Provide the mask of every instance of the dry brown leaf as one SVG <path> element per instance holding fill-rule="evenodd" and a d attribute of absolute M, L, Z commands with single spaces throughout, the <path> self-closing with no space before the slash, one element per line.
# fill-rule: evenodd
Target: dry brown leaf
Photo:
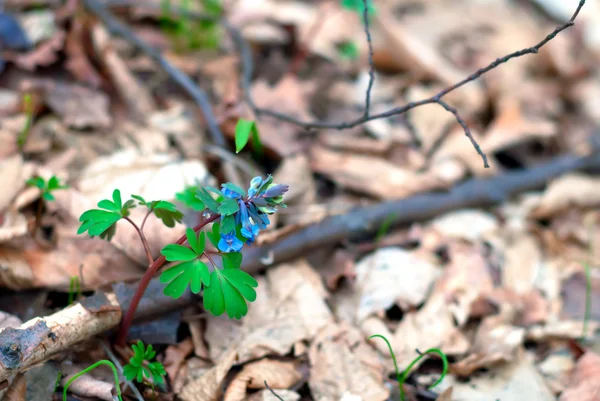
<path fill-rule="evenodd" d="M 556 401 L 554 397 L 536 368 L 521 349 L 513 362 L 497 366 L 484 373 L 472 375 L 468 381 L 457 379 L 451 374 L 446 375 L 444 379 L 436 388 L 441 391 L 452 386 L 453 400 L 468 401 L 496 400 L 525 401 Z"/>
<path fill-rule="evenodd" d="M 316 192 L 316 184 L 311 171 L 309 161 L 306 155 L 302 154 L 298 154 L 284 158 L 281 164 L 274 173 L 274 182 L 284 182 L 289 185 L 289 190 L 285 195 L 286 203 L 289 207 L 299 206 L 297 207 L 305 207 L 315 202 L 317 197 Z M 312 214 L 304 213 L 297 213 L 295 214 L 281 214 L 280 217 L 284 223 L 292 224 L 306 221 L 313 218 Z"/>
<path fill-rule="evenodd" d="M 240 323 L 226 317 L 208 316 L 205 337 L 213 359 L 219 359 L 222 354 L 233 346 L 239 351 L 239 361 L 243 362 L 270 354 L 286 355 L 298 341 L 312 338 L 320 329 L 330 323 L 333 319 L 324 299 L 326 293 L 321 282 L 320 276 L 303 259 L 268 269 L 266 278 L 258 277 L 257 300 L 249 305 L 249 312 Z"/>
<path fill-rule="evenodd" d="M 534 218 L 540 219 L 552 217 L 571 208 L 586 208 L 598 206 L 600 203 L 600 194 L 597 189 L 600 184 L 600 178 L 577 173 L 571 173 L 554 180 L 549 184 L 540 200 L 531 211 L 530 216 Z"/>
<path fill-rule="evenodd" d="M 475 242 L 485 238 L 486 234 L 492 233 L 498 230 L 499 226 L 496 217 L 489 213 L 475 209 L 462 209 L 464 210 L 453 211 L 435 218 L 429 225 L 444 237 L 457 238 Z"/>
<path fill-rule="evenodd" d="M 304 82 L 299 82 L 296 77 L 288 75 L 281 79 L 274 87 L 262 80 L 257 81 L 252 88 L 252 95 L 259 107 L 273 110 L 303 120 L 313 120 L 314 118 L 308 110 L 308 99 L 306 94 L 310 92 L 312 84 Z M 285 156 L 293 154 L 305 149 L 307 142 L 300 139 L 298 135 L 303 130 L 294 125 L 266 116 L 257 121 L 261 142 L 265 147 L 274 151 L 278 156 Z"/>
<path fill-rule="evenodd" d="M 195 356 L 205 359 L 209 360 L 209 352 L 205 344 L 204 339 L 204 333 L 202 321 L 194 320 L 188 321 L 188 325 L 193 343 Z"/>
<path fill-rule="evenodd" d="M 525 329 L 505 323 L 505 318 L 501 316 L 492 316 L 483 320 L 476 333 L 473 345 L 469 351 L 470 355 L 456 363 L 451 365 L 451 370 L 453 374 L 464 377 L 468 377 L 475 371 L 482 368 L 492 366 L 499 363 L 511 362 L 516 358 L 518 350 L 522 345 L 525 337 Z"/>
<path fill-rule="evenodd" d="M 332 302 L 336 315 L 343 320 L 358 323 L 374 313 L 382 311 L 397 303 L 404 309 L 419 305 L 424 301 L 433 283 L 440 274 L 438 267 L 413 252 L 409 252 L 399 248 L 384 248 L 362 259 L 355 267 L 356 275 L 355 283 L 343 289 L 336 294 Z"/>
<path fill-rule="evenodd" d="M 378 157 L 351 154 L 331 151 L 318 145 L 311 148 L 311 167 L 314 171 L 322 174 L 330 178 L 340 186 L 373 196 L 382 199 L 394 199 L 406 197 L 414 194 L 431 190 L 445 188 L 447 183 L 427 173 L 418 173 L 408 169 L 399 167 Z M 372 179 L 377 176 L 377 180 Z"/>
<path fill-rule="evenodd" d="M 588 281 L 584 272 L 577 272 L 564 281 L 561 290 L 562 300 L 563 298 L 561 314 L 564 318 L 571 319 L 584 319 L 586 310 L 586 299 L 589 295 L 591 302 L 588 318 L 596 321 L 600 321 L 600 281 L 596 269 L 593 269 L 591 277 L 591 290 L 588 294 L 587 289 Z"/>
<path fill-rule="evenodd" d="M 238 355 L 234 348 L 224 354 L 216 366 L 215 366 L 198 378 L 191 381 L 184 385 L 177 395 L 185 401 L 216 401 L 221 394 L 221 389 L 224 379 L 231 368 L 237 361 Z"/>
<path fill-rule="evenodd" d="M 24 166 L 22 156 L 18 154 L 0 161 L 0 188 L 4 188 L 0 193 L 0 213 L 4 211 L 10 204 L 13 199 L 24 185 L 24 179 L 23 172 Z"/>
<path fill-rule="evenodd" d="M 507 230 L 502 234 L 505 240 L 504 257 L 505 261 L 502 268 L 502 282 L 503 286 L 514 291 L 519 294 L 524 294 L 530 292 L 534 287 L 535 281 L 542 266 L 542 255 L 539 243 L 532 235 L 526 233 Z"/>
<path fill-rule="evenodd" d="M 436 401 L 451 401 L 453 400 L 452 396 L 452 392 L 453 388 L 451 387 L 449 387 L 437 396 Z"/>
<path fill-rule="evenodd" d="M 289 390 L 284 389 L 280 389 L 274 390 L 277 395 L 276 397 L 271 391 L 266 389 L 253 394 L 246 399 L 246 401 L 299 401 L 301 397 L 297 392 Z"/>
<path fill-rule="evenodd" d="M 59 30 L 49 39 L 38 45 L 35 49 L 23 54 L 11 53 L 2 55 L 5 58 L 11 61 L 21 68 L 28 71 L 35 71 L 37 67 L 47 67 L 55 63 L 58 59 L 58 53 L 63 49 L 66 36 L 65 30 Z"/>
<path fill-rule="evenodd" d="M 85 24 L 81 15 L 76 13 L 71 22 L 71 28 L 67 36 L 66 41 L 65 52 L 67 59 L 64 67 L 78 80 L 87 83 L 93 87 L 98 88 L 102 82 L 102 78 L 96 69 L 91 63 L 84 47 L 84 39 L 87 34 Z"/>
<path fill-rule="evenodd" d="M 22 236 L 28 233 L 28 226 L 27 221 L 24 215 L 11 209 L 10 209 L 1 215 L 0 220 L 0 243 L 5 242 L 14 238 Z"/>
<path fill-rule="evenodd" d="M 319 269 L 319 273 L 323 276 L 324 282 L 329 290 L 336 290 L 341 280 L 345 279 L 352 283 L 356 278 L 354 255 L 345 249 L 336 249 L 331 257 L 323 267 Z"/>
<path fill-rule="evenodd" d="M 542 362 L 537 365 L 540 371 L 544 376 L 545 380 L 554 393 L 557 394 L 562 393 L 568 386 L 570 376 L 575 366 L 575 362 L 573 356 L 569 353 L 560 350 L 545 358 Z"/>
<path fill-rule="evenodd" d="M 316 401 L 338 401 L 347 393 L 351 393 L 365 400 L 382 401 L 389 397 L 389 390 L 383 385 L 383 377 L 374 373 L 371 367 L 367 365 L 367 361 L 362 360 L 361 355 L 355 348 L 361 342 L 366 346 L 363 339 L 352 338 L 354 330 L 346 325 L 331 324 L 319 333 L 312 343 L 309 353 L 309 359 L 312 367 L 309 385 L 312 395 Z"/>
<path fill-rule="evenodd" d="M 539 342 L 554 339 L 580 339 L 584 331 L 584 321 L 563 320 L 549 322 L 544 325 L 536 325 L 527 329 L 527 339 Z M 586 336 L 589 336 L 600 328 L 600 322 L 592 321 L 587 321 L 587 331 Z"/>
<path fill-rule="evenodd" d="M 594 401 L 600 399 L 600 382 L 598 378 L 600 375 L 600 356 L 592 351 L 587 351 L 577 362 L 569 383 L 568 387 L 560 396 L 559 401 Z"/>
<path fill-rule="evenodd" d="M 194 345 L 191 338 L 188 337 L 187 339 L 183 341 L 178 344 L 168 346 L 165 352 L 165 358 L 163 364 L 167 373 L 168 377 L 172 378 L 176 378 L 179 371 L 181 367 L 184 363 L 186 358 L 191 354 L 194 348 Z"/>
<path fill-rule="evenodd" d="M 158 109 L 147 87 L 138 80 L 129 70 L 126 64 L 120 57 L 111 45 L 111 39 L 105 28 L 100 24 L 96 24 L 92 29 L 91 36 L 97 54 L 103 62 L 115 88 L 139 121 L 145 121 L 150 114 Z"/>
<path fill-rule="evenodd" d="M 4 395 L 2 396 L 1 401 L 26 401 L 27 380 L 24 374 L 20 372 L 16 374 L 9 387 L 4 391 Z"/>
<path fill-rule="evenodd" d="M 272 389 L 285 389 L 290 387 L 297 383 L 303 376 L 296 370 L 296 364 L 292 361 L 281 361 L 266 359 L 246 364 L 243 369 L 235 376 L 225 392 L 224 401 L 241 401 L 245 399 L 247 395 L 247 389 L 261 389 L 266 388 L 264 384 L 265 380 Z"/>

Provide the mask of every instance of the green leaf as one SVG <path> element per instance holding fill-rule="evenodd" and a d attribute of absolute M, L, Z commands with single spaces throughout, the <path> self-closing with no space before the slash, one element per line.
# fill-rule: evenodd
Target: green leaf
<path fill-rule="evenodd" d="M 242 197 L 246 196 L 246 194 L 244 190 L 238 186 L 232 183 L 228 183 L 222 184 L 222 187 L 226 188 L 238 194 Z"/>
<path fill-rule="evenodd" d="M 112 196 L 114 203 L 119 211 L 120 210 L 121 210 L 123 206 L 121 196 L 120 190 L 116 189 L 113 192 Z"/>
<path fill-rule="evenodd" d="M 199 256 L 191 249 L 185 246 L 176 244 L 169 244 L 164 247 L 161 252 L 165 257 L 167 261 L 191 261 Z"/>
<path fill-rule="evenodd" d="M 93 209 L 85 212 L 81 215 L 79 221 L 82 223 L 77 232 L 77 234 L 82 234 L 87 231 L 91 237 L 97 236 L 101 236 L 101 238 L 106 238 L 110 240 L 116 231 L 116 227 L 112 227 L 117 221 L 121 219 L 121 215 L 115 212 L 105 210 Z M 107 233 L 103 237 L 103 235 L 106 231 Z"/>
<path fill-rule="evenodd" d="M 168 227 L 174 227 L 176 222 L 180 223 L 183 217 L 183 213 L 177 210 L 175 205 L 169 202 L 165 201 L 155 201 L 156 203 L 153 202 L 152 210 L 156 217 L 162 220 L 163 224 Z"/>
<path fill-rule="evenodd" d="M 128 216 L 130 214 L 129 210 L 136 207 L 135 201 L 132 199 L 130 199 L 123 205 L 120 211 L 121 215 L 124 217 Z"/>
<path fill-rule="evenodd" d="M 248 312 L 247 301 L 252 303 L 256 298 L 256 293 L 254 289 L 259 284 L 250 275 L 243 271 L 238 269 L 226 269 L 222 270 L 216 270 L 212 272 L 209 286 L 205 288 L 203 296 L 204 300 L 204 308 L 219 317 L 225 311 L 230 318 L 241 318 Z"/>
<path fill-rule="evenodd" d="M 148 204 L 142 196 L 132 194 L 131 197 L 137 200 L 138 200 L 140 205 L 147 206 Z"/>
<path fill-rule="evenodd" d="M 196 194 L 197 196 L 200 199 L 208 209 L 216 213 L 218 210 L 219 204 L 212 197 L 207 191 L 207 190 L 203 188 L 199 188 Z"/>
<path fill-rule="evenodd" d="M 236 125 L 235 131 L 235 135 L 236 153 L 239 153 L 246 145 L 249 139 L 252 132 L 256 126 L 255 121 L 246 120 L 240 117 Z"/>
<path fill-rule="evenodd" d="M 239 252 L 230 252 L 228 253 L 223 253 L 221 254 L 223 261 L 223 265 L 224 269 L 239 269 L 241 265 L 242 259 L 242 254 Z"/>
<path fill-rule="evenodd" d="M 364 0 L 342 0 L 341 3 L 343 8 L 355 11 L 362 14 L 364 11 Z M 373 4 L 372 0 L 367 0 L 367 11 L 369 15 L 373 15 L 377 12 Z"/>
<path fill-rule="evenodd" d="M 42 190 L 44 190 L 45 186 L 45 182 L 43 178 L 41 177 L 34 177 L 36 178 L 32 178 L 26 181 L 27 185 L 32 186 L 34 186 Z"/>
<path fill-rule="evenodd" d="M 49 192 L 45 191 L 42 194 L 43 199 L 50 201 L 54 201 L 55 199 L 54 195 Z"/>
<path fill-rule="evenodd" d="M 109 210 L 113 212 L 121 214 L 120 213 L 120 208 L 113 202 L 109 200 L 105 199 L 98 202 L 97 206 L 103 209 Z"/>
<path fill-rule="evenodd" d="M 158 384 L 162 383 L 163 377 L 166 373 L 163 364 L 157 361 L 152 361 L 156 355 L 156 352 L 150 344 L 146 349 L 142 341 L 138 341 L 137 344 L 133 344 L 132 349 L 135 355 L 130 359 L 129 364 L 124 366 L 123 371 L 124 376 L 129 380 L 135 380 L 142 384 L 144 376 Z M 144 362 L 148 362 L 146 367 Z"/>
<path fill-rule="evenodd" d="M 196 196 L 197 188 L 194 186 L 190 186 L 183 191 L 175 194 L 175 198 L 181 202 L 187 207 L 195 211 L 204 211 L 205 207 L 204 203 Z"/>
<path fill-rule="evenodd" d="M 138 370 L 136 367 L 130 364 L 128 364 L 123 367 L 123 374 L 126 379 L 130 381 L 132 381 L 136 378 Z"/>
<path fill-rule="evenodd" d="M 206 286 L 210 285 L 211 277 L 208 268 L 201 260 L 195 258 L 195 260 L 183 262 L 163 272 L 160 277 L 160 281 L 164 283 L 168 283 L 164 290 L 164 294 L 175 299 L 181 297 L 189 285 L 191 291 L 196 294 L 200 292 L 202 283 Z"/>
<path fill-rule="evenodd" d="M 191 247 L 198 256 L 201 256 L 204 251 L 205 247 L 205 236 L 204 232 L 200 231 L 197 235 L 190 227 L 186 231 L 186 236 Z"/>
<path fill-rule="evenodd" d="M 339 45 L 338 49 L 339 53 L 342 58 L 350 60 L 354 60 L 358 59 L 359 55 L 359 50 L 357 46 L 354 42 L 343 42 L 343 43 Z"/>
<path fill-rule="evenodd" d="M 152 378 L 155 383 L 159 385 L 163 383 L 163 376 L 167 375 L 166 374 L 166 371 L 162 363 L 156 361 L 148 364 L 148 369 L 150 370 L 152 374 Z"/>
<path fill-rule="evenodd" d="M 212 225 L 211 232 L 206 233 L 207 236 L 214 247 L 218 249 L 218 243 L 220 239 L 220 224 L 218 223 L 213 223 Z"/>
<path fill-rule="evenodd" d="M 49 180 L 48 182 L 47 189 L 51 191 L 52 190 L 60 188 L 60 184 L 58 179 L 56 176 L 52 176 Z"/>
<path fill-rule="evenodd" d="M 221 215 L 226 216 L 232 215 L 239 211 L 239 205 L 236 199 L 229 199 L 230 198 L 223 200 L 223 201 L 219 206 L 218 211 Z"/>
<path fill-rule="evenodd" d="M 229 233 L 235 230 L 235 219 L 233 215 L 228 215 L 223 217 L 221 221 L 220 232 L 223 233 Z"/>

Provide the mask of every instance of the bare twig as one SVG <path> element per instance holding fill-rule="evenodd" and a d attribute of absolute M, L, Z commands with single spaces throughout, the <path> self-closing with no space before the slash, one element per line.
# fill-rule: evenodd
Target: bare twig
<path fill-rule="evenodd" d="M 387 111 L 375 114 L 368 114 L 370 99 L 369 91 L 373 81 L 368 88 L 366 101 L 368 101 L 365 113 L 361 116 L 351 121 L 339 122 L 315 121 L 304 121 L 288 115 L 257 106 L 251 96 L 250 89 L 253 68 L 252 57 L 248 46 L 237 29 L 229 24 L 225 24 L 237 45 L 242 58 L 242 81 L 241 85 L 245 93 L 246 100 L 256 114 L 268 116 L 297 125 L 307 130 L 319 128 L 342 130 L 352 128 L 368 121 L 385 118 L 405 113 L 410 110 L 424 105 L 437 103 L 453 114 L 483 160 L 485 168 L 489 167 L 486 157 L 466 126 L 464 119 L 460 118 L 458 111 L 442 101 L 442 97 L 472 81 L 476 80 L 489 71 L 514 58 L 536 53 L 547 43 L 564 30 L 572 26 L 586 0 L 580 0 L 576 10 L 568 21 L 556 28 L 541 41 L 534 46 L 511 53 L 495 60 L 486 66 L 481 68 L 461 81 L 442 90 L 431 97 L 405 104 Z M 370 52 L 370 75 L 373 70 L 372 54 Z M 365 31 L 367 35 L 367 40 L 370 40 L 370 34 L 367 25 Z"/>
<path fill-rule="evenodd" d="M 372 39 L 369 27 L 369 13 L 368 0 L 363 0 L 363 23 L 365 35 L 367 40 L 368 48 L 369 77 L 369 80 L 366 92 L 365 99 L 365 103 L 364 118 L 369 118 L 370 114 L 371 94 L 373 86 L 375 79 L 375 71 L 373 57 L 374 52 L 373 50 Z"/>

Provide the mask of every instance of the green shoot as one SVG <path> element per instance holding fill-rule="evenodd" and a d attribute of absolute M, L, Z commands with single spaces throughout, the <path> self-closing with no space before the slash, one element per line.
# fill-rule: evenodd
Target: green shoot
<path fill-rule="evenodd" d="M 417 363 L 429 353 L 434 353 L 440 356 L 442 360 L 443 364 L 443 369 L 441 377 L 433 384 L 429 388 L 435 387 L 437 385 L 442 381 L 447 373 L 448 369 L 448 361 L 446 356 L 441 350 L 434 348 L 429 349 L 420 355 L 410 363 L 408 367 L 407 367 L 400 376 L 395 356 L 392 347 L 387 338 L 380 334 L 376 334 L 369 337 L 369 339 L 377 337 L 383 339 L 386 343 L 390 352 L 393 362 L 395 369 L 400 391 L 401 399 L 403 401 L 405 400 L 405 395 L 404 391 L 403 386 L 413 366 Z"/>
<path fill-rule="evenodd" d="M 33 121 L 33 110 L 32 99 L 31 95 L 27 93 L 23 98 L 24 109 L 26 116 L 26 120 L 25 125 L 23 129 L 17 138 L 17 144 L 21 150 L 24 146 L 26 141 Z"/>
<path fill-rule="evenodd" d="M 142 341 L 139 341 L 132 346 L 134 356 L 130 359 L 129 364 L 125 365 L 123 369 L 123 373 L 127 380 L 135 380 L 139 383 L 143 383 L 144 377 L 148 379 L 152 379 L 153 383 L 159 384 L 163 383 L 163 376 L 167 374 L 162 363 L 158 361 L 151 362 L 156 355 L 156 351 L 154 351 L 152 345 L 145 346 Z"/>
<path fill-rule="evenodd" d="M 383 222 L 379 228 L 378 232 L 376 234 L 374 241 L 377 244 L 381 241 L 384 236 L 388 233 L 391 227 L 391 225 L 395 219 L 397 215 L 397 214 L 394 213 L 387 216 L 386 217 Z"/>
<path fill-rule="evenodd" d="M 260 137 L 257 126 L 255 121 L 247 120 L 243 119 L 239 119 L 236 125 L 235 134 L 236 153 L 239 153 L 246 145 L 252 136 L 252 144 L 254 149 L 260 157 L 263 153 L 263 146 L 261 142 Z"/>
<path fill-rule="evenodd" d="M 47 182 L 41 177 L 35 177 L 27 181 L 26 184 L 30 186 L 34 186 L 38 188 L 42 191 L 42 198 L 47 201 L 53 201 L 56 199 L 52 193 L 54 191 L 68 188 L 68 186 L 60 183 L 60 181 L 57 177 L 53 175 Z"/>
<path fill-rule="evenodd" d="M 118 401 L 123 401 L 120 388 L 119 382 L 119 378 L 117 370 L 115 366 L 111 361 L 105 360 L 101 360 L 92 365 L 85 369 L 75 374 L 72 378 L 68 380 L 63 390 L 63 401 L 67 401 L 67 391 L 69 386 L 77 379 L 83 375 L 96 368 L 101 365 L 106 365 L 110 367 L 113 372 L 115 384 L 117 395 Z"/>
<path fill-rule="evenodd" d="M 355 11 L 361 14 L 364 12 L 364 0 L 341 0 L 342 7 L 346 9 Z M 367 0 L 367 11 L 369 15 L 373 15 L 376 13 L 376 9 L 371 0 Z"/>
<path fill-rule="evenodd" d="M 75 275 L 70 278 L 69 294 L 68 305 L 70 305 L 77 299 L 81 296 L 81 291 L 79 277 Z"/>
<path fill-rule="evenodd" d="M 357 46 L 354 42 L 343 42 L 337 47 L 338 49 L 339 54 L 341 58 L 349 60 L 357 60 L 359 56 L 359 50 Z"/>

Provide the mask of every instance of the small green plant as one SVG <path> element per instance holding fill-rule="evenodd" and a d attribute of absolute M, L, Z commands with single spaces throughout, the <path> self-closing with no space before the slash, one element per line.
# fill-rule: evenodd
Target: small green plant
<path fill-rule="evenodd" d="M 38 188 L 42 191 L 42 198 L 47 201 L 53 201 L 56 199 L 52 193 L 54 191 L 68 188 L 68 186 L 60 183 L 60 181 L 57 177 L 53 175 L 47 182 L 41 177 L 36 177 L 29 179 L 26 183 L 30 186 L 34 186 Z"/>
<path fill-rule="evenodd" d="M 162 363 L 158 361 L 152 361 L 156 355 L 156 351 L 154 351 L 152 345 L 145 346 L 142 341 L 138 341 L 137 344 L 133 344 L 132 347 L 134 355 L 130 360 L 128 364 L 124 366 L 123 371 L 124 377 L 131 381 L 135 380 L 139 383 L 143 382 L 144 378 L 151 379 L 153 384 L 162 384 L 166 373 L 165 369 Z"/>
<path fill-rule="evenodd" d="M 120 388 L 119 382 L 119 378 L 117 370 L 115 366 L 111 361 L 106 360 L 102 360 L 97 362 L 85 369 L 75 374 L 72 378 L 68 380 L 63 390 L 63 401 L 67 401 L 67 391 L 69 386 L 77 379 L 83 375 L 98 367 L 102 365 L 106 365 L 110 367 L 113 373 L 117 395 L 118 401 L 123 401 Z"/>
<path fill-rule="evenodd" d="M 258 128 L 256 122 L 251 120 L 239 119 L 236 125 L 235 131 L 235 135 L 236 153 L 239 153 L 247 144 L 251 136 L 252 139 L 252 144 L 253 148 L 260 157 L 263 153 L 263 146 L 261 142 L 259 133 Z"/>
<path fill-rule="evenodd" d="M 394 352 L 390 343 L 386 337 L 380 334 L 376 334 L 369 337 L 369 339 L 375 338 L 377 337 L 382 339 L 386 342 L 392 358 L 396 373 L 397 380 L 399 384 L 400 395 L 402 401 L 405 401 L 405 394 L 403 386 L 413 366 L 428 354 L 433 353 L 439 355 L 443 363 L 443 369 L 441 377 L 433 384 L 429 388 L 435 387 L 437 385 L 443 380 L 448 370 L 448 361 L 446 356 L 440 349 L 434 348 L 429 349 L 423 353 L 422 353 L 410 363 L 408 367 L 400 375 L 398 368 Z"/>
<path fill-rule="evenodd" d="M 348 60 L 357 60 L 359 56 L 359 50 L 355 42 L 342 42 L 337 48 L 338 51 L 341 58 Z"/>
<path fill-rule="evenodd" d="M 203 49 L 215 49 L 219 47 L 221 36 L 221 28 L 219 24 L 219 19 L 223 12 L 223 8 L 220 0 L 199 0 L 202 6 L 204 18 L 194 18 L 190 12 L 191 5 L 189 0 L 182 0 L 180 10 L 182 15 L 173 18 L 170 0 L 161 0 L 162 15 L 160 19 L 160 25 L 163 31 L 170 36 L 179 51 Z"/>
<path fill-rule="evenodd" d="M 92 237 L 98 236 L 109 241 L 115 235 L 118 221 L 125 220 L 134 227 L 143 245 L 149 265 L 134 295 L 117 334 L 117 344 L 123 346 L 136 309 L 150 281 L 166 262 L 176 262 L 161 274 L 160 281 L 166 284 L 164 291 L 166 295 L 175 298 L 181 297 L 188 288 L 194 293 L 203 292 L 204 308 L 216 316 L 226 313 L 229 317 L 239 319 L 247 313 L 249 303 L 256 299 L 256 288 L 258 284 L 252 276 L 241 270 L 242 258 L 241 251 L 244 245 L 252 245 L 260 231 L 265 229 L 270 223 L 269 216 L 275 213 L 279 207 L 286 207 L 282 197 L 288 190 L 288 186 L 274 183 L 271 175 L 264 179 L 259 176 L 252 179 L 247 191 L 231 183 L 222 184 L 220 189 L 208 186 L 188 188 L 175 196 L 186 206 L 201 213 L 202 219 L 198 225 L 187 229 L 185 234 L 174 243 L 166 245 L 161 251 L 161 256 L 155 259 L 144 233 L 144 226 L 149 216 L 153 214 L 169 227 L 182 220 L 182 215 L 172 203 L 160 200 L 149 202 L 136 194 L 124 203 L 119 189 L 113 191 L 112 200 L 104 199 L 97 204 L 99 208 L 86 211 L 80 216 L 78 234 L 88 233 Z M 140 226 L 130 218 L 130 210 L 139 206 L 145 207 L 147 211 Z M 206 233 L 200 230 L 212 223 L 211 229 Z M 222 264 L 215 263 L 219 258 Z"/>
<path fill-rule="evenodd" d="M 70 278 L 69 293 L 68 304 L 70 305 L 77 299 L 81 296 L 81 291 L 79 278 L 76 274 Z"/>
<path fill-rule="evenodd" d="M 17 138 L 17 143 L 19 148 L 22 149 L 25 144 L 29 134 L 33 120 L 33 107 L 31 94 L 26 93 L 23 98 L 23 108 L 26 115 L 26 120 L 25 125 L 23 129 Z"/>

